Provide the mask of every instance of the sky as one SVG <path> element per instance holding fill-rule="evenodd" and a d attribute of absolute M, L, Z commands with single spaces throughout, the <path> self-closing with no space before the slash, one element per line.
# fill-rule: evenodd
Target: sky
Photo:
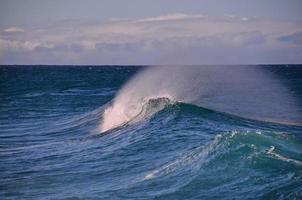
<path fill-rule="evenodd" d="M 296 0 L 50 0 L 0 0 L 0 64 L 36 64 L 105 65 L 163 65 L 184 64 L 188 65 L 209 64 L 295 64 L 302 63 L 302 0 Z"/>

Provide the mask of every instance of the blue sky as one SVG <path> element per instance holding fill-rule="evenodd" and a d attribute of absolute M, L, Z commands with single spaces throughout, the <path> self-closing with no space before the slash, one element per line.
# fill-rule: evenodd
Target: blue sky
<path fill-rule="evenodd" d="M 302 63 L 302 0 L 166 0 L 17 0 L 1 0 L 0 5 L 0 64 L 243 64 Z"/>

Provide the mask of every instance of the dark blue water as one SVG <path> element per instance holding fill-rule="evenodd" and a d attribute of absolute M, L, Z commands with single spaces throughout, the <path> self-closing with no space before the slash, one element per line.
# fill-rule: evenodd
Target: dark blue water
<path fill-rule="evenodd" d="M 102 132 L 101 127 L 106 109 L 112 105 L 115 96 L 128 80 L 145 67 L 115 66 L 0 66 L 0 199 L 215 199 L 302 199 L 302 128 L 300 119 L 302 96 L 302 66 L 262 66 L 266 72 L 272 74 L 295 100 L 294 123 L 290 123 L 292 119 L 291 110 L 284 114 L 276 112 L 278 122 L 270 120 L 249 119 L 246 115 L 238 115 L 187 102 L 172 100 L 166 97 L 149 99 L 143 106 L 142 112 L 128 122 Z M 264 112 L 274 116 L 274 109 L 268 110 Z M 143 87 L 143 84 L 135 84 L 131 87 Z M 252 96 L 251 99 L 264 98 Z M 162 86 L 157 82 L 157 88 Z M 232 76 L 232 80 L 239 79 Z M 219 92 L 214 95 L 223 94 Z"/>

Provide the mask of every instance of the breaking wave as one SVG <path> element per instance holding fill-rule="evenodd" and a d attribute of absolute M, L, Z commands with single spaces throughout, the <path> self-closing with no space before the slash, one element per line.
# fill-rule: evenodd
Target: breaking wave
<path fill-rule="evenodd" d="M 146 115 L 150 116 L 163 108 L 166 103 L 171 102 L 184 102 L 220 112 L 224 112 L 246 118 L 280 123 L 302 125 L 301 113 L 297 105 L 297 101 L 284 86 L 267 71 L 263 68 L 238 66 L 238 67 L 219 66 L 189 67 L 183 67 L 179 66 L 173 67 L 150 67 L 139 73 L 120 90 L 114 99 L 106 108 L 103 114 L 99 132 L 104 132 L 142 118 L 142 112 L 146 112 L 145 107 L 155 100 L 158 105 Z"/>

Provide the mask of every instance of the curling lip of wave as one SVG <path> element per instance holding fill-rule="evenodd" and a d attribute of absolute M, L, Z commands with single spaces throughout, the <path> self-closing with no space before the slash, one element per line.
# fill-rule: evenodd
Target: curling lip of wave
<path fill-rule="evenodd" d="M 100 128 L 101 132 L 105 132 L 109 130 L 129 124 L 134 123 L 153 116 L 156 113 L 164 109 L 166 105 L 175 103 L 175 102 L 168 97 L 158 97 L 156 98 L 146 98 L 139 104 L 131 110 L 130 109 L 131 112 L 127 114 L 120 105 L 113 104 L 112 106 L 108 106 L 104 111 L 103 116 L 103 120 Z"/>

